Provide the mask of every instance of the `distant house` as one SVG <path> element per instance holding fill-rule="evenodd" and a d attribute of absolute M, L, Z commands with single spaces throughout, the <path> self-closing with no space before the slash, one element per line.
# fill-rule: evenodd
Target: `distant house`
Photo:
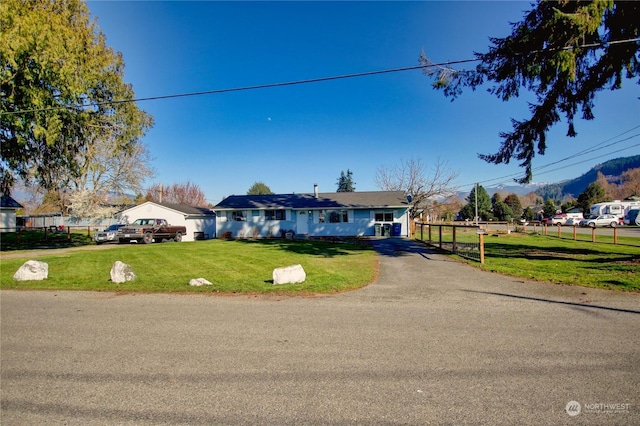
<path fill-rule="evenodd" d="M 119 219 L 120 223 L 130 223 L 137 219 L 148 218 L 155 218 L 166 219 L 169 224 L 179 226 L 186 226 L 187 234 L 183 236 L 183 241 L 190 241 L 214 238 L 216 231 L 215 213 L 211 209 L 178 204 L 157 203 L 149 201 L 123 211 L 119 215 Z"/>
<path fill-rule="evenodd" d="M 16 210 L 23 208 L 24 207 L 9 195 L 2 195 L 0 201 L 0 232 L 12 232 L 16 231 Z"/>
<path fill-rule="evenodd" d="M 233 237 L 258 237 L 281 236 L 283 232 L 291 231 L 298 235 L 314 237 L 375 236 L 409 236 L 409 203 L 403 191 L 346 192 L 326 193 L 318 193 L 316 185 L 314 193 L 262 195 L 234 195 L 226 198 L 214 207 L 216 214 L 216 228 L 218 237 L 229 231 Z"/>

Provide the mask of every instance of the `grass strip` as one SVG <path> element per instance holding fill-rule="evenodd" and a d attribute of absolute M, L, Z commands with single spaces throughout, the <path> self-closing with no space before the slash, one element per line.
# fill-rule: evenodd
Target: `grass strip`
<path fill-rule="evenodd" d="M 13 281 L 13 274 L 30 257 L 10 258 L 3 260 L 0 270 L 0 288 L 5 289 L 34 289 L 143 292 L 203 292 L 264 294 L 275 293 L 301 294 L 330 293 L 360 288 L 372 282 L 377 275 L 377 257 L 375 251 L 367 244 L 353 244 L 316 241 L 263 240 L 209 240 L 205 241 L 145 245 L 129 244 L 101 250 L 82 250 L 59 254 L 46 255 L 36 258 L 49 264 L 49 278 L 42 281 Z M 288 266 L 301 263 L 307 275 L 305 283 L 290 285 L 272 285 L 273 268 Z M 131 265 L 138 278 L 134 281 L 118 284 L 110 282 L 110 270 L 116 260 Z M 194 287 L 187 285 L 191 279 L 203 277 L 214 284 L 210 286 Z"/>
<path fill-rule="evenodd" d="M 482 269 L 507 275 L 554 283 L 630 291 L 640 291 L 640 247 L 636 238 L 620 238 L 618 244 L 613 244 L 606 238 L 601 238 L 602 242 L 580 241 L 536 234 L 512 234 L 508 235 L 494 236 L 485 236 L 485 264 L 468 262 Z"/>

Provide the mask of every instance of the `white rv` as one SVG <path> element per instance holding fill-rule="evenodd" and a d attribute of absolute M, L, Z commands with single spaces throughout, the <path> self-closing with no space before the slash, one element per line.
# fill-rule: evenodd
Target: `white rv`
<path fill-rule="evenodd" d="M 627 214 L 630 209 L 636 208 L 640 208 L 640 201 L 630 201 L 626 200 L 622 201 L 618 200 L 613 201 L 605 202 L 595 204 L 590 207 L 590 216 L 597 216 L 605 214 L 612 214 L 622 218 Z"/>

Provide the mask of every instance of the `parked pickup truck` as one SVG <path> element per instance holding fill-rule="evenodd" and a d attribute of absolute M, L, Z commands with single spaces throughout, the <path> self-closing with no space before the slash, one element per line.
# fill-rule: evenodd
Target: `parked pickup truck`
<path fill-rule="evenodd" d="M 170 226 L 165 219 L 146 218 L 136 220 L 132 223 L 121 227 L 118 231 L 118 239 L 119 243 L 135 241 L 149 244 L 155 241 L 159 242 L 165 239 L 172 239 L 179 243 L 182 239 L 182 237 L 186 232 L 186 227 L 182 226 Z"/>

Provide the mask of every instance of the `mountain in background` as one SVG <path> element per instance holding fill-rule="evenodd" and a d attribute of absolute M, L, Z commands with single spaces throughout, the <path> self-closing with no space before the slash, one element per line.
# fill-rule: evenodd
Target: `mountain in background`
<path fill-rule="evenodd" d="M 613 159 L 597 165 L 581 176 L 571 180 L 567 180 L 552 184 L 546 183 L 534 183 L 518 185 L 499 185 L 492 187 L 484 187 L 491 196 L 496 192 L 507 193 L 514 193 L 520 196 L 534 192 L 544 199 L 550 198 L 561 200 L 567 197 L 577 198 L 579 194 L 583 192 L 588 185 L 596 181 L 598 172 L 602 173 L 609 178 L 608 181 L 614 181 L 624 172 L 629 169 L 640 168 L 640 155 Z M 470 191 L 465 192 L 458 192 L 458 197 L 464 199 L 469 195 Z"/>
<path fill-rule="evenodd" d="M 561 200 L 565 197 L 571 197 L 575 198 L 586 189 L 588 185 L 596 181 L 599 172 L 603 174 L 611 182 L 622 175 L 627 169 L 640 168 L 640 155 L 635 156 L 613 159 L 597 165 L 581 176 L 577 178 L 543 186 L 535 191 L 537 195 L 541 196 L 543 199 L 552 198 L 557 200 Z"/>

